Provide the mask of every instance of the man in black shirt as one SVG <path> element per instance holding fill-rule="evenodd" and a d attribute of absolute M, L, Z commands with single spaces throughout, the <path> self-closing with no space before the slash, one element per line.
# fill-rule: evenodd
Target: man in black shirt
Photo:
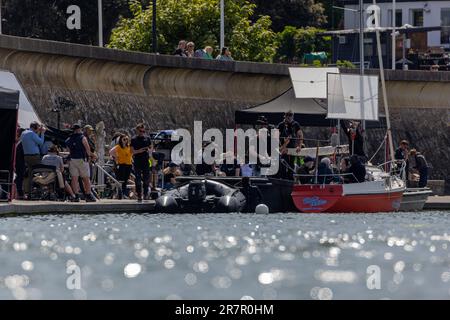
<path fill-rule="evenodd" d="M 345 120 L 340 121 L 342 129 L 347 136 L 349 144 L 350 155 L 354 154 L 358 156 L 365 162 L 368 160 L 364 151 L 364 141 L 363 130 L 361 124 L 357 122 L 353 121 L 349 121 L 347 124 Z"/>
<path fill-rule="evenodd" d="M 302 142 L 303 144 L 303 134 L 301 129 L 299 123 L 294 120 L 294 113 L 291 111 L 287 111 L 284 116 L 284 121 L 280 122 L 277 127 L 279 131 L 280 135 L 280 143 L 281 163 L 279 173 L 280 178 L 292 180 L 293 178 L 293 172 L 295 161 L 296 156 L 288 155 L 288 148 L 296 148 L 297 153 L 300 153 Z M 282 162 L 285 162 L 291 168 L 289 168 Z"/>
<path fill-rule="evenodd" d="M 350 159 L 350 164 L 351 164 L 348 170 L 348 173 L 352 175 L 349 176 L 349 182 L 352 183 L 361 183 L 365 181 L 366 171 L 365 166 L 361 163 L 360 158 L 358 155 L 352 155 Z"/>
<path fill-rule="evenodd" d="M 138 198 L 138 202 L 142 202 L 142 194 L 144 194 L 144 199 L 148 199 L 149 184 L 150 176 L 149 153 L 152 144 L 150 138 L 144 134 L 146 133 L 145 124 L 138 124 L 136 127 L 136 135 L 131 140 L 131 146 L 133 157 L 134 172 L 135 176 L 136 190 Z"/>

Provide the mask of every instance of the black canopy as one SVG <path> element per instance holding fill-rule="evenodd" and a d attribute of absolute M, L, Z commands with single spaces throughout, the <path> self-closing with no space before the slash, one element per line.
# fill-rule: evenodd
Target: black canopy
<path fill-rule="evenodd" d="M 14 164 L 15 145 L 19 100 L 19 91 L 12 90 L 0 87 L 0 144 L 2 147 L 2 154 L 0 157 L 0 184 L 2 184 L 2 189 L 10 191 L 10 185 L 12 181 Z M 6 195 L 4 192 L 0 192 L 0 199 L 5 199 Z"/>
<path fill-rule="evenodd" d="M 3 87 L 0 87 L 0 109 L 18 110 L 19 99 L 19 96 L 20 92 L 15 90 L 8 89 Z"/>
<path fill-rule="evenodd" d="M 302 99 L 296 98 L 292 87 L 277 97 L 265 103 L 243 110 L 239 110 L 235 112 L 235 124 L 242 124 L 252 125 L 256 124 L 259 116 L 265 116 L 270 124 L 276 125 L 283 120 L 284 113 L 289 110 L 294 112 L 294 118 L 301 126 L 316 127 L 329 127 L 337 125 L 337 119 L 327 119 L 327 105 L 326 100 L 318 99 Z M 383 125 L 384 121 L 366 121 L 366 128 L 378 128 Z"/>

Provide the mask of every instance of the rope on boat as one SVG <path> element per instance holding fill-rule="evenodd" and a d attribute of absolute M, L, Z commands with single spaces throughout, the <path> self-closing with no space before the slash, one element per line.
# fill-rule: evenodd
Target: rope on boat
<path fill-rule="evenodd" d="M 373 156 L 370 158 L 368 162 L 372 162 L 372 161 L 384 145 L 385 145 L 387 137 L 387 134 L 386 134 L 382 142 L 378 148 L 375 152 Z"/>

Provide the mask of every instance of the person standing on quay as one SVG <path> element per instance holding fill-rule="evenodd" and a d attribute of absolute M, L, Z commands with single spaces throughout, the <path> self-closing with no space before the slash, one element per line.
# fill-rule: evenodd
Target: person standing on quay
<path fill-rule="evenodd" d="M 144 195 L 144 199 L 148 199 L 149 185 L 150 175 L 149 154 L 151 147 L 151 140 L 146 134 L 145 125 L 141 123 L 136 126 L 136 135 L 131 140 L 131 150 L 133 155 L 133 159 L 135 179 L 136 190 L 138 198 L 138 202 L 142 202 L 142 195 Z"/>
<path fill-rule="evenodd" d="M 120 135 L 119 143 L 110 150 L 110 154 L 115 161 L 117 168 L 116 173 L 116 177 L 122 184 L 122 190 L 119 194 L 119 199 L 122 199 L 127 196 L 127 186 L 128 180 L 130 176 L 132 168 L 132 153 L 130 145 L 130 138 L 126 135 Z"/>
<path fill-rule="evenodd" d="M 418 171 L 420 177 L 418 187 L 420 188 L 424 188 L 427 186 L 428 178 L 428 164 L 424 156 L 415 149 L 411 149 L 409 153 L 410 157 L 414 159 L 414 165 L 413 169 Z"/>
<path fill-rule="evenodd" d="M 95 202 L 96 200 L 91 192 L 90 173 L 90 167 L 89 160 L 95 160 L 96 156 L 92 152 L 86 137 L 83 135 L 80 124 L 75 124 L 72 126 L 73 134 L 65 141 L 70 153 L 69 171 L 71 176 L 71 185 L 74 193 L 78 196 L 80 189 L 78 178 L 82 178 L 86 202 Z"/>

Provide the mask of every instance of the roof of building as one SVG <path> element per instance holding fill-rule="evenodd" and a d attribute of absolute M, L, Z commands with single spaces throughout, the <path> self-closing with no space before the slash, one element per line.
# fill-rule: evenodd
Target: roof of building
<path fill-rule="evenodd" d="M 395 30 L 401 34 L 406 34 L 422 32 L 438 31 L 442 29 L 442 26 L 422 27 L 414 27 L 409 25 L 405 25 L 401 27 L 396 27 Z M 339 30 L 327 31 L 319 34 L 323 36 L 337 35 L 356 34 L 361 31 L 358 29 L 348 29 L 344 30 Z M 377 29 L 381 32 L 388 32 L 394 29 L 391 27 L 382 27 L 378 28 L 365 28 L 363 33 L 374 33 Z"/>
<path fill-rule="evenodd" d="M 346 5 L 357 5 L 359 4 L 359 0 L 340 0 L 341 4 Z M 418 2 L 424 2 L 424 0 L 396 0 L 397 4 L 399 2 L 409 2 L 413 3 Z M 376 0 L 377 4 L 382 3 L 392 3 L 392 0 Z M 363 0 L 365 4 L 373 4 L 373 0 Z M 437 1 L 444 2 L 441 0 L 428 0 L 425 2 L 439 2 Z M 444 1 L 446 2 L 450 2 L 450 1 Z"/>

